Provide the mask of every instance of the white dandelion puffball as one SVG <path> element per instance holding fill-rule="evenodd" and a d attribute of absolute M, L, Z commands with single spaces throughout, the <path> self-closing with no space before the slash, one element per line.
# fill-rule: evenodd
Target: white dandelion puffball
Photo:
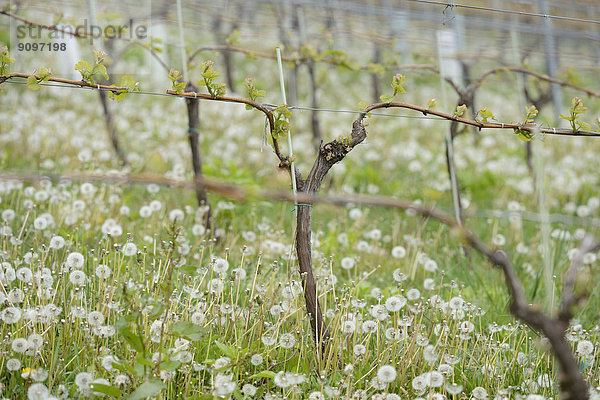
<path fill-rule="evenodd" d="M 183 221 L 185 214 L 181 209 L 174 209 L 169 212 L 169 219 L 171 222 L 175 222 L 176 221 L 181 223 Z"/>
<path fill-rule="evenodd" d="M 578 342 L 576 349 L 577 354 L 578 354 L 583 357 L 589 356 L 593 354 L 594 350 L 594 346 L 592 342 L 588 340 L 582 340 Z"/>
<path fill-rule="evenodd" d="M 394 367 L 390 365 L 384 365 L 379 368 L 379 369 L 377 373 L 377 378 L 381 381 L 387 383 L 392 382 L 396 379 L 397 375 L 397 373 Z"/>
<path fill-rule="evenodd" d="M 54 236 L 50 239 L 49 246 L 52 249 L 58 250 L 64 247 L 65 243 L 66 243 L 65 239 L 61 236 L 56 235 L 58 236 Z"/>
<path fill-rule="evenodd" d="M 224 273 L 228 270 L 229 266 L 229 262 L 226 259 L 218 257 L 214 259 L 213 264 L 213 270 L 218 273 Z"/>
<path fill-rule="evenodd" d="M 126 256 L 130 257 L 136 255 L 137 251 L 137 246 L 133 243 L 129 242 L 124 246 L 123 250 L 123 254 Z"/>
<path fill-rule="evenodd" d="M 69 275 L 69 280 L 73 285 L 77 286 L 81 286 L 85 285 L 86 277 L 85 273 L 83 271 L 79 270 L 73 270 Z"/>
<path fill-rule="evenodd" d="M 385 303 L 385 307 L 388 311 L 392 312 L 396 312 L 403 308 L 407 303 L 407 301 L 405 297 L 401 295 L 395 295 L 388 298 Z"/>
<path fill-rule="evenodd" d="M 282 348 L 284 348 L 289 349 L 294 347 L 296 343 L 296 339 L 292 333 L 285 333 L 280 336 L 279 343 Z"/>
<path fill-rule="evenodd" d="M 95 326 L 99 326 L 103 324 L 105 320 L 104 316 L 101 312 L 97 311 L 91 311 L 87 316 L 87 320 L 90 325 Z"/>
<path fill-rule="evenodd" d="M 83 267 L 85 260 L 84 256 L 81 253 L 77 252 L 71 252 L 67 257 L 66 262 L 67 266 L 71 269 L 80 269 Z"/>
<path fill-rule="evenodd" d="M 344 257 L 341 261 L 341 267 L 346 270 L 349 270 L 353 268 L 355 264 L 355 262 L 353 258 L 349 257 Z"/>
<path fill-rule="evenodd" d="M 404 258 L 406 255 L 406 249 L 402 246 L 396 246 L 391 250 L 392 257 L 397 258 Z"/>
<path fill-rule="evenodd" d="M 486 389 L 482 387 L 478 386 L 474 388 L 471 393 L 472 397 L 479 400 L 483 400 L 488 398 L 488 393 Z"/>

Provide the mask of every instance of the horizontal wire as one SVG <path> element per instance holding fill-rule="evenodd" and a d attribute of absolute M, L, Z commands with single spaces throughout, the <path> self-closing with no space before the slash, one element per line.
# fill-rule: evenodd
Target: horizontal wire
<path fill-rule="evenodd" d="M 530 211 L 518 211 L 496 210 L 489 210 L 483 209 L 475 211 L 474 215 L 467 215 L 482 218 L 486 218 L 509 219 L 513 217 L 517 217 L 522 220 L 541 223 L 545 222 L 546 217 L 550 223 L 561 223 L 567 225 L 576 225 L 600 227 L 600 218 L 594 218 L 584 217 L 562 214 L 551 214 L 545 215 Z"/>
<path fill-rule="evenodd" d="M 32 182 L 46 180 L 59 181 L 63 180 L 83 182 L 98 182 L 104 184 L 124 184 L 129 186 L 154 184 L 170 188 L 195 189 L 195 181 L 179 180 L 144 174 L 140 175 L 132 175 L 119 173 L 112 175 L 108 173 L 101 174 L 77 173 L 73 174 L 63 173 L 45 173 L 37 171 L 17 170 L 0 171 L 0 182 L 16 181 L 21 182 Z M 518 211 L 481 209 L 471 213 L 466 212 L 468 218 L 481 218 L 508 219 L 517 217 L 521 220 L 538 223 L 543 222 L 547 218 L 550 223 L 557 223 L 574 226 L 591 226 L 596 227 L 600 226 L 600 217 L 588 218 L 557 213 L 545 215 L 530 211 Z M 265 185 L 260 185 L 262 193 L 243 185 L 236 183 L 220 181 L 205 177 L 197 177 L 198 184 L 204 184 L 209 191 L 240 201 L 246 200 L 250 197 L 254 196 L 273 199 L 281 201 L 295 201 L 288 192 L 264 191 Z M 398 200 L 394 196 L 379 196 L 377 204 L 361 203 L 347 197 L 356 196 L 357 201 L 362 194 L 341 194 L 327 195 L 321 196 L 324 200 L 335 198 L 344 198 L 343 203 L 347 205 L 352 204 L 373 207 L 391 208 L 383 200 Z M 300 203 L 296 202 L 295 205 L 311 205 L 316 198 L 303 194 L 308 202 Z M 436 207 L 439 211 L 448 212 L 444 207 Z"/>
<path fill-rule="evenodd" d="M 296 109 L 301 111 L 303 110 L 323 112 L 338 113 L 359 114 L 363 111 L 356 110 L 338 109 L 316 108 L 293 105 L 288 105 L 288 109 L 292 110 Z M 445 118 L 430 116 L 421 116 L 399 115 L 385 113 L 369 112 L 370 115 L 384 116 L 398 118 L 440 120 L 446 120 Z M 112 92 L 113 90 L 106 88 L 101 88 L 82 86 L 77 86 L 53 83 L 40 83 L 40 86 L 45 86 L 74 89 L 99 90 Z M 127 93 L 128 94 L 149 95 L 172 97 L 183 97 L 165 93 L 157 92 L 136 91 L 132 91 Z M 27 82 L 13 81 L 8 80 L 3 83 L 23 85 L 27 85 Z M 268 103 L 263 103 L 261 105 L 271 108 L 275 108 L 278 106 L 276 105 Z M 198 100 L 203 100 L 202 98 L 198 98 Z"/>
<path fill-rule="evenodd" d="M 454 120 L 436 116 L 425 116 L 403 115 L 375 112 L 370 111 L 366 114 L 372 115 L 396 118 L 428 120 L 435 120 L 451 122 Z M 294 105 L 286 105 L 288 109 L 293 110 L 295 109 L 321 112 L 355 114 L 360 114 L 364 111 L 358 110 L 322 108 L 317 108 Z M 39 86 L 46 86 L 75 89 L 98 90 L 113 92 L 115 89 L 71 85 L 52 83 L 40 83 Z M 134 91 L 130 91 L 126 94 L 151 95 L 156 96 L 187 98 L 188 99 L 193 97 L 187 96 L 179 96 L 175 94 L 171 94 L 158 92 Z M 261 103 L 262 106 L 273 109 L 277 108 L 278 105 L 267 103 Z M 27 85 L 27 82 L 13 81 L 8 80 L 3 83 Z M 228 103 L 239 103 L 234 101 L 225 101 Z M 199 100 L 208 100 L 201 98 L 196 98 Z M 503 124 L 497 121 L 497 125 Z M 539 128 L 545 128 L 541 124 Z M 548 129 L 552 129 L 552 127 L 548 127 Z"/>
<path fill-rule="evenodd" d="M 561 20 L 564 20 L 576 22 L 596 24 L 600 24 L 599 20 L 580 19 L 580 18 L 561 16 L 555 15 L 512 10 L 494 8 L 470 5 L 454 3 L 451 3 L 433 0 L 407 0 L 407 1 L 427 4 L 442 5 L 448 8 L 462 8 L 502 13 L 538 17 Z"/>
<path fill-rule="evenodd" d="M 363 112 L 358 110 L 338 109 L 319 108 L 290 105 L 287 108 L 291 110 L 298 109 L 296 110 L 305 111 L 303 110 L 312 111 L 326 112 L 337 113 L 359 114 Z M 420 116 L 400 115 L 384 113 L 374 112 L 369 112 L 368 114 L 372 115 L 392 117 L 398 118 L 421 119 L 445 120 L 445 118 L 434 116 Z M 271 107 L 275 108 L 277 105 L 265 103 L 261 104 L 267 107 Z"/>

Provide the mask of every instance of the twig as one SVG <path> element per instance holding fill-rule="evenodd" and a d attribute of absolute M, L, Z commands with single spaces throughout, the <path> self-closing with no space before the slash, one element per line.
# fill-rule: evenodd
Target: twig
<path fill-rule="evenodd" d="M 534 133 L 537 132 L 554 135 L 563 136 L 573 136 L 600 137 L 600 132 L 594 131 L 574 131 L 566 129 L 544 128 L 538 126 L 534 124 L 496 123 L 485 123 L 460 117 L 413 104 L 400 102 L 391 102 L 389 103 L 379 103 L 373 104 L 367 107 L 362 111 L 363 115 L 380 108 L 403 108 L 421 112 L 425 115 L 434 115 L 449 120 L 476 127 L 480 129 L 518 129 Z"/>
<path fill-rule="evenodd" d="M 585 254 L 596 251 L 600 249 L 600 241 L 596 241 L 590 236 L 586 236 L 580 244 L 564 276 L 562 300 L 559 313 L 559 319 L 567 323 L 572 317 L 572 309 L 579 299 L 574 293 L 574 289 L 577 271 L 583 263 Z"/>
<path fill-rule="evenodd" d="M 172 90 L 167 90 L 167 94 L 175 96 L 190 98 L 198 98 L 217 101 L 246 104 L 264 113 L 268 120 L 269 124 L 269 128 L 273 142 L 273 146 L 275 153 L 280 161 L 280 167 L 289 167 L 289 157 L 285 156 L 281 153 L 277 139 L 273 135 L 275 128 L 275 121 L 272 113 L 268 108 L 261 104 L 248 99 L 228 96 L 214 97 L 208 94 L 203 94 L 195 92 L 190 92 L 178 93 Z"/>
<path fill-rule="evenodd" d="M 70 85 L 82 87 L 87 87 L 91 88 L 109 90 L 114 92 L 123 91 L 129 91 L 128 87 L 120 87 L 112 85 L 93 84 L 83 81 L 79 81 L 61 78 L 54 77 L 50 77 L 46 80 Z M 9 77 L 0 78 L 0 83 L 12 78 L 28 78 L 31 76 L 38 78 L 35 74 L 11 73 Z"/>

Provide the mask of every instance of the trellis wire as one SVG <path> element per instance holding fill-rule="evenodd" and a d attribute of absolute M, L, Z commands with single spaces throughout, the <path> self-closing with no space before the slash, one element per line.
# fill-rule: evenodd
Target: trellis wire
<path fill-rule="evenodd" d="M 39 181 L 43 180 L 93 182 L 135 185 L 138 184 L 142 185 L 155 184 L 165 187 L 174 188 L 193 189 L 193 181 L 167 179 L 160 177 L 153 178 L 146 175 L 125 175 L 69 174 L 44 173 L 27 171 L 1 171 L 0 176 L 0 182 L 20 181 Z M 523 210 L 519 211 L 491 209 L 478 209 L 473 212 L 466 212 L 467 218 L 488 218 L 510 220 L 516 218 L 523 221 L 542 223 L 546 217 L 536 212 Z M 573 226 L 600 227 L 600 217 L 582 217 L 564 214 L 553 213 L 547 215 L 547 222 Z M 245 190 L 245 186 L 234 183 L 223 183 L 219 184 L 227 191 L 232 188 Z M 279 191 L 272 191 L 270 197 L 276 197 L 280 194 L 280 201 L 294 201 L 285 197 L 289 192 Z M 339 193 L 328 196 L 337 197 L 346 196 L 348 193 Z M 247 192 L 260 197 L 253 188 Z M 382 196 L 379 198 L 398 199 L 391 196 Z M 439 207 L 440 211 L 449 212 L 445 207 Z M 209 187 L 208 190 L 227 196 Z M 391 208 L 379 203 L 378 207 Z"/>
<path fill-rule="evenodd" d="M 288 109 L 308 110 L 320 112 L 342 113 L 355 114 L 360 114 L 364 111 L 358 110 L 320 108 L 315 108 L 300 106 L 288 105 Z M 422 116 L 400 115 L 376 112 L 369 112 L 369 115 L 373 115 L 396 118 L 431 120 L 441 120 L 451 122 L 449 119 L 435 116 Z M 45 86 L 75 89 L 95 90 L 112 91 L 110 88 L 101 88 L 48 83 L 40 83 L 39 86 Z M 162 96 L 174 98 L 175 97 L 181 97 L 176 95 L 158 92 L 136 91 L 132 91 L 127 94 Z M 12 84 L 25 85 L 28 83 L 8 80 L 2 83 L 5 84 Z M 600 132 L 593 131 L 586 137 L 600 137 Z M 277 107 L 276 105 L 269 103 L 262 103 L 261 105 L 266 107 L 273 108 Z M 499 125 L 502 123 L 496 123 Z"/>
<path fill-rule="evenodd" d="M 405 0 L 411 2 L 428 4 L 441 5 L 450 8 L 461 8 L 478 10 L 509 14 L 527 16 L 540 17 L 548 19 L 553 19 L 584 23 L 600 24 L 600 21 L 596 20 L 585 19 L 547 14 L 529 12 L 514 10 L 510 10 L 486 7 L 462 4 L 445 2 L 433 0 Z"/>

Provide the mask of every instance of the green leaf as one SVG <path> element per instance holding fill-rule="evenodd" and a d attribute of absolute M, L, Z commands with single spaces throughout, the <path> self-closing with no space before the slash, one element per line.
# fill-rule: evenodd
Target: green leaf
<path fill-rule="evenodd" d="M 114 368 L 126 374 L 128 373 L 133 374 L 134 372 L 133 368 L 132 368 L 127 364 L 122 364 L 114 362 L 112 364 L 113 368 Z"/>
<path fill-rule="evenodd" d="M 144 377 L 146 372 L 145 369 L 144 365 L 143 365 L 139 363 L 135 363 L 133 366 L 133 370 L 136 376 L 140 377 Z"/>
<path fill-rule="evenodd" d="M 233 347 L 219 342 L 218 341 L 214 341 L 215 345 L 228 357 L 233 360 L 237 359 L 238 354 L 237 350 Z"/>
<path fill-rule="evenodd" d="M 187 275 L 194 276 L 198 273 L 198 270 L 196 266 L 190 265 L 186 265 L 188 266 L 183 266 L 179 267 L 179 271 Z"/>
<path fill-rule="evenodd" d="M 167 360 L 169 361 L 164 361 L 160 363 L 160 368 L 161 370 L 170 371 L 175 371 L 183 364 L 179 361 L 173 360 Z"/>
<path fill-rule="evenodd" d="M 155 302 L 155 303 L 151 305 L 153 306 L 152 309 L 148 314 L 148 318 L 152 321 L 153 321 L 159 318 L 163 313 L 165 306 L 165 305 L 161 303 Z"/>
<path fill-rule="evenodd" d="M 237 400 L 244 400 L 245 398 L 245 397 L 238 388 L 236 388 L 233 393 L 233 397 Z"/>
<path fill-rule="evenodd" d="M 10 77 L 10 72 L 8 68 L 8 64 L 14 63 L 15 59 L 10 57 L 10 54 L 7 46 L 1 46 L 0 49 L 0 75 L 6 77 Z"/>
<path fill-rule="evenodd" d="M 86 61 L 85 60 L 81 60 L 75 64 L 74 69 L 80 72 L 83 81 L 88 81 L 91 77 L 90 75 L 92 70 L 92 66 Z"/>
<path fill-rule="evenodd" d="M 105 394 L 114 397 L 120 397 L 122 393 L 117 387 L 102 384 L 96 383 L 92 383 L 89 385 L 92 391 L 93 392 Z"/>
<path fill-rule="evenodd" d="M 526 142 L 532 140 L 533 134 L 529 131 L 524 130 L 516 128 L 514 128 L 514 133 L 518 135 L 519 139 Z"/>
<path fill-rule="evenodd" d="M 130 92 L 135 92 L 139 91 L 139 82 L 135 81 L 132 77 L 125 75 L 121 78 L 120 87 L 126 87 L 128 90 L 121 90 L 114 92 L 110 91 L 109 96 L 110 98 L 116 101 L 120 101 Z"/>
<path fill-rule="evenodd" d="M 239 44 L 239 39 L 241 35 L 240 31 L 238 29 L 234 29 L 231 33 L 227 38 L 226 41 L 227 45 L 232 46 Z"/>
<path fill-rule="evenodd" d="M 388 103 L 392 101 L 394 96 L 390 95 L 389 95 L 383 94 L 385 95 L 381 95 L 380 98 L 381 102 L 386 103 Z"/>
<path fill-rule="evenodd" d="M 152 367 L 153 366 L 153 362 L 143 357 L 142 354 L 138 354 L 135 358 L 135 362 L 141 365 L 144 365 L 148 367 Z"/>
<path fill-rule="evenodd" d="M 478 113 L 478 117 L 475 119 L 480 122 L 487 123 L 489 122 L 489 119 L 495 119 L 495 117 L 492 112 L 488 109 L 486 108 L 482 108 Z"/>
<path fill-rule="evenodd" d="M 358 107 L 360 111 L 361 111 L 367 108 L 370 105 L 367 102 L 363 101 L 359 101 L 358 103 Z"/>
<path fill-rule="evenodd" d="M 35 76 L 32 75 L 27 78 L 27 88 L 35 91 L 40 89 L 40 85 L 39 85 L 37 80 Z"/>
<path fill-rule="evenodd" d="M 273 378 L 276 376 L 276 372 L 272 371 L 265 370 L 258 373 L 249 377 L 248 379 L 261 378 L 268 378 L 272 379 Z"/>
<path fill-rule="evenodd" d="M 127 326 L 120 329 L 119 331 L 125 340 L 135 351 L 139 353 L 143 352 L 143 342 L 141 338 L 137 334 L 133 333 L 132 328 Z"/>
<path fill-rule="evenodd" d="M 140 385 L 134 392 L 129 395 L 128 400 L 138 400 L 145 399 L 152 396 L 157 396 L 162 390 L 166 389 L 166 385 L 162 382 L 158 380 L 154 379 L 145 382 Z"/>
<path fill-rule="evenodd" d="M 578 122 L 578 127 L 579 125 L 580 130 L 585 131 L 591 131 L 592 127 L 591 124 L 590 124 L 586 122 Z"/>
<path fill-rule="evenodd" d="M 464 104 L 462 105 L 457 106 L 455 113 L 455 116 L 460 117 L 462 117 L 466 111 L 467 110 L 467 106 Z"/>
<path fill-rule="evenodd" d="M 96 72 L 100 74 L 107 80 L 109 79 L 109 74 L 108 76 L 107 70 L 105 66 L 101 64 L 97 64 L 99 65 L 96 65 Z"/>
<path fill-rule="evenodd" d="M 197 341 L 203 338 L 210 331 L 206 328 L 202 328 L 188 321 L 181 321 L 174 324 L 171 329 L 171 334 L 178 337 L 183 337 L 188 339 L 192 341 Z"/>

